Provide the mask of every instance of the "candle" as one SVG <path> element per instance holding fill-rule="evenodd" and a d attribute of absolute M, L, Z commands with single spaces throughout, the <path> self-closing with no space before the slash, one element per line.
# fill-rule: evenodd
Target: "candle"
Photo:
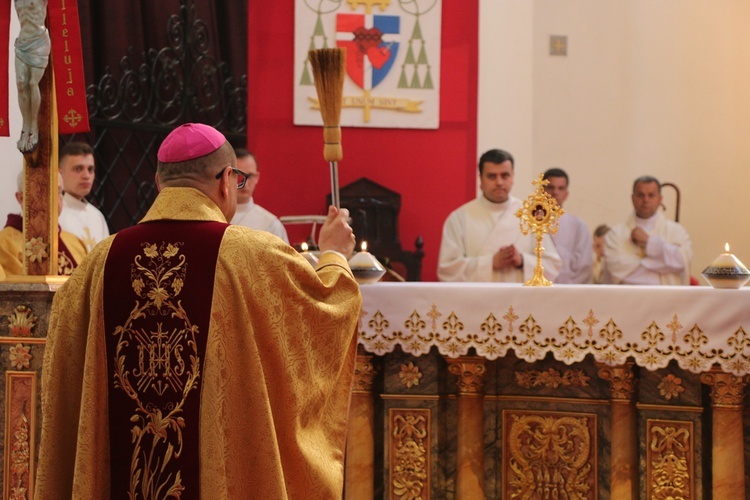
<path fill-rule="evenodd" d="M 711 286 L 715 288 L 729 288 L 734 289 L 742 287 L 750 278 L 750 272 L 739 259 L 729 252 L 729 243 L 725 243 L 725 252 L 721 254 L 715 259 L 703 270 L 702 275 Z"/>
<path fill-rule="evenodd" d="M 385 269 L 375 257 L 367 251 L 367 244 L 364 240 L 361 245 L 361 251 L 356 253 L 348 262 L 357 282 L 363 284 L 375 283 L 386 273 Z"/>
<path fill-rule="evenodd" d="M 301 247 L 302 251 L 301 254 L 308 262 L 311 266 L 315 267 L 318 263 L 318 258 L 313 254 L 308 251 L 308 246 L 306 242 L 302 242 Z"/>

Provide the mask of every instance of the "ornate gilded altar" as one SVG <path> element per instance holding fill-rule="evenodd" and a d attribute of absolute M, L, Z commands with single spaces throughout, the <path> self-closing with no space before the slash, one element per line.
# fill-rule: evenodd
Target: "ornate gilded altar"
<path fill-rule="evenodd" d="M 750 290 L 727 291 L 701 287 L 566 286 L 532 287 L 510 284 L 382 283 L 364 287 L 360 353 L 348 451 L 346 498 L 572 498 L 589 499 L 746 498 L 744 428 L 749 425 L 744 416 L 743 397 L 750 367 L 750 311 L 743 305 L 750 297 Z"/>

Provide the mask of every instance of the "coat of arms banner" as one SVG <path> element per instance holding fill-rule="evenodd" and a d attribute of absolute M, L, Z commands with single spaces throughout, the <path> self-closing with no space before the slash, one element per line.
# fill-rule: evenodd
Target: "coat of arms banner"
<path fill-rule="evenodd" d="M 312 49 L 343 47 L 347 49 L 345 81 L 340 125 L 345 126 L 387 128 L 437 129 L 439 124 L 440 78 L 440 37 L 442 0 L 323 0 L 315 2 L 308 0 L 295 0 L 295 42 L 294 125 L 322 125 L 312 73 L 306 54 Z"/>

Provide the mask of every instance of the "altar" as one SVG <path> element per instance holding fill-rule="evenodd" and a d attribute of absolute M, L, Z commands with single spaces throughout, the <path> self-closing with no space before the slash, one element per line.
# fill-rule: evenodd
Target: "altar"
<path fill-rule="evenodd" d="M 514 284 L 382 283 L 362 286 L 363 303 L 358 364 L 347 454 L 346 498 L 690 498 L 746 498 L 744 428 L 749 424 L 742 400 L 750 368 L 750 309 L 743 307 L 750 298 L 750 290 L 716 290 L 709 287 L 581 286 L 526 287 Z"/>

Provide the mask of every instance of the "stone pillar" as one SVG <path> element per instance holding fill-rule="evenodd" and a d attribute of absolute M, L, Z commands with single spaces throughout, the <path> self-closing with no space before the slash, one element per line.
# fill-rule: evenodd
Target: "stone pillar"
<path fill-rule="evenodd" d="M 457 384 L 458 394 L 457 465 L 456 500 L 472 500 L 484 498 L 484 421 L 483 417 L 484 409 L 484 391 L 485 359 L 476 357 L 461 357 L 459 358 L 447 358 L 450 372 L 458 376 Z"/>
<path fill-rule="evenodd" d="M 734 375 L 723 372 L 719 369 L 715 369 L 701 375 L 701 382 L 712 387 L 710 392 L 712 411 L 712 497 L 718 499 L 724 499 L 745 498 L 744 440 L 743 433 L 743 390 L 749 378 Z"/>
<path fill-rule="evenodd" d="M 610 382 L 612 419 L 611 434 L 611 468 L 610 472 L 611 490 L 611 499 L 628 499 L 637 500 L 639 496 L 639 480 L 637 421 L 637 413 L 634 398 L 636 382 L 633 372 L 633 363 L 629 362 L 621 366 L 609 366 L 597 362 L 599 377 Z"/>
<path fill-rule="evenodd" d="M 345 464 L 345 487 L 344 498 L 354 500 L 371 500 L 374 495 L 374 447 L 375 443 L 374 416 L 374 401 L 372 392 L 373 380 L 377 371 L 373 365 L 371 355 L 357 354 L 354 384 L 350 411 Z"/>

